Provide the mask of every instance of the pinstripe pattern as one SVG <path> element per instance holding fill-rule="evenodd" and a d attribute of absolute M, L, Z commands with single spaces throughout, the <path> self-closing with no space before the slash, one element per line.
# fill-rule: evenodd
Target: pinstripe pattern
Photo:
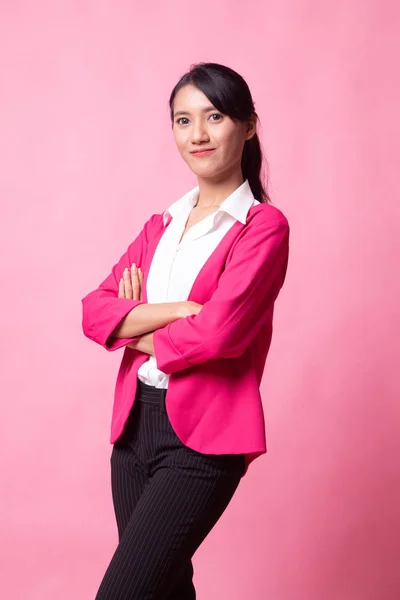
<path fill-rule="evenodd" d="M 165 398 L 168 390 L 147 385 L 138 379 L 137 396 L 123 433 L 113 447 L 111 458 L 111 478 L 113 501 L 118 530 L 119 542 L 98 590 L 95 600 L 195 600 L 196 594 L 193 582 L 193 571 L 192 556 L 226 509 L 245 471 L 244 455 L 205 455 L 184 446 L 175 433 L 168 418 L 165 407 Z"/>

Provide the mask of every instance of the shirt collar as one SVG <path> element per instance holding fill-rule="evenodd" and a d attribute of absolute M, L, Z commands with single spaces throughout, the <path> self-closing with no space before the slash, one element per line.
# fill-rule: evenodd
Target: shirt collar
<path fill-rule="evenodd" d="M 221 212 L 225 212 L 244 224 L 246 224 L 246 220 L 247 214 L 255 199 L 247 179 L 224 200 L 216 212 L 214 216 Z M 168 222 L 170 218 L 174 218 L 191 209 L 196 203 L 200 186 L 197 186 L 190 190 L 166 209 L 163 214 L 163 219 L 164 227 Z"/>

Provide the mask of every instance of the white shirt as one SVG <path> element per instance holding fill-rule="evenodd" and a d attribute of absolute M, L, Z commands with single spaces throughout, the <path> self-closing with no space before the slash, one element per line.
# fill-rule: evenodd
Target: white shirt
<path fill-rule="evenodd" d="M 168 224 L 158 244 L 149 270 L 146 289 L 148 303 L 160 303 L 186 301 L 188 297 L 192 286 L 201 268 L 227 232 L 237 220 L 245 224 L 248 211 L 253 205 L 260 204 L 254 197 L 247 179 L 238 188 L 226 198 L 217 210 L 194 225 L 185 234 L 181 243 L 179 241 L 183 233 L 190 213 L 197 201 L 199 190 L 198 185 L 168 207 L 163 214 L 164 226 Z M 164 373 L 158 369 L 155 355 L 149 355 L 149 359 L 139 368 L 137 375 L 142 382 L 157 388 L 168 388 L 169 375 Z"/>

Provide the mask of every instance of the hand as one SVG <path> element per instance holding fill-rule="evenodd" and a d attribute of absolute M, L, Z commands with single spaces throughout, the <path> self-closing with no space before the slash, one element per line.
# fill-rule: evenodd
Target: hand
<path fill-rule="evenodd" d="M 144 353 L 153 355 L 155 354 L 154 347 L 153 337 L 154 335 L 154 331 L 143 334 L 138 339 L 133 341 L 127 344 L 129 348 L 137 350 Z"/>
<path fill-rule="evenodd" d="M 130 269 L 126 268 L 123 273 L 123 276 L 119 283 L 118 298 L 127 298 L 135 300 L 142 301 L 142 295 L 143 273 L 140 267 L 133 263 Z M 149 336 L 149 334 L 145 334 L 138 339 L 126 345 L 133 349 L 138 349 L 137 346 L 140 341 L 142 343 L 147 341 L 146 335 Z"/>
<path fill-rule="evenodd" d="M 126 268 L 120 281 L 118 297 L 121 298 L 127 298 L 142 301 L 142 295 L 143 273 L 140 268 L 135 267 L 137 266 L 133 263 L 130 270 Z M 182 301 L 177 303 L 178 305 L 178 318 L 184 318 L 191 315 L 199 313 L 203 305 L 192 301 Z"/>
<path fill-rule="evenodd" d="M 119 283 L 118 298 L 127 298 L 135 300 L 142 301 L 142 294 L 143 274 L 142 270 L 133 263 L 130 269 L 126 268 L 121 279 Z"/>
<path fill-rule="evenodd" d="M 179 319 L 180 318 L 184 318 L 190 316 L 194 314 L 198 314 L 201 310 L 203 306 L 202 304 L 197 303 L 193 301 L 183 301 L 179 303 L 178 312 Z"/>

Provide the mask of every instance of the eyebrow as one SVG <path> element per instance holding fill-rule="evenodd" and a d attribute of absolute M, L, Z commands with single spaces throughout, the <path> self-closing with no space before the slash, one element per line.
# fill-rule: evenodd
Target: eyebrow
<path fill-rule="evenodd" d="M 216 110 L 215 106 L 209 105 L 202 109 L 203 114 L 212 110 Z M 174 117 L 176 117 L 178 115 L 190 115 L 190 112 L 181 110 L 174 113 Z"/>

